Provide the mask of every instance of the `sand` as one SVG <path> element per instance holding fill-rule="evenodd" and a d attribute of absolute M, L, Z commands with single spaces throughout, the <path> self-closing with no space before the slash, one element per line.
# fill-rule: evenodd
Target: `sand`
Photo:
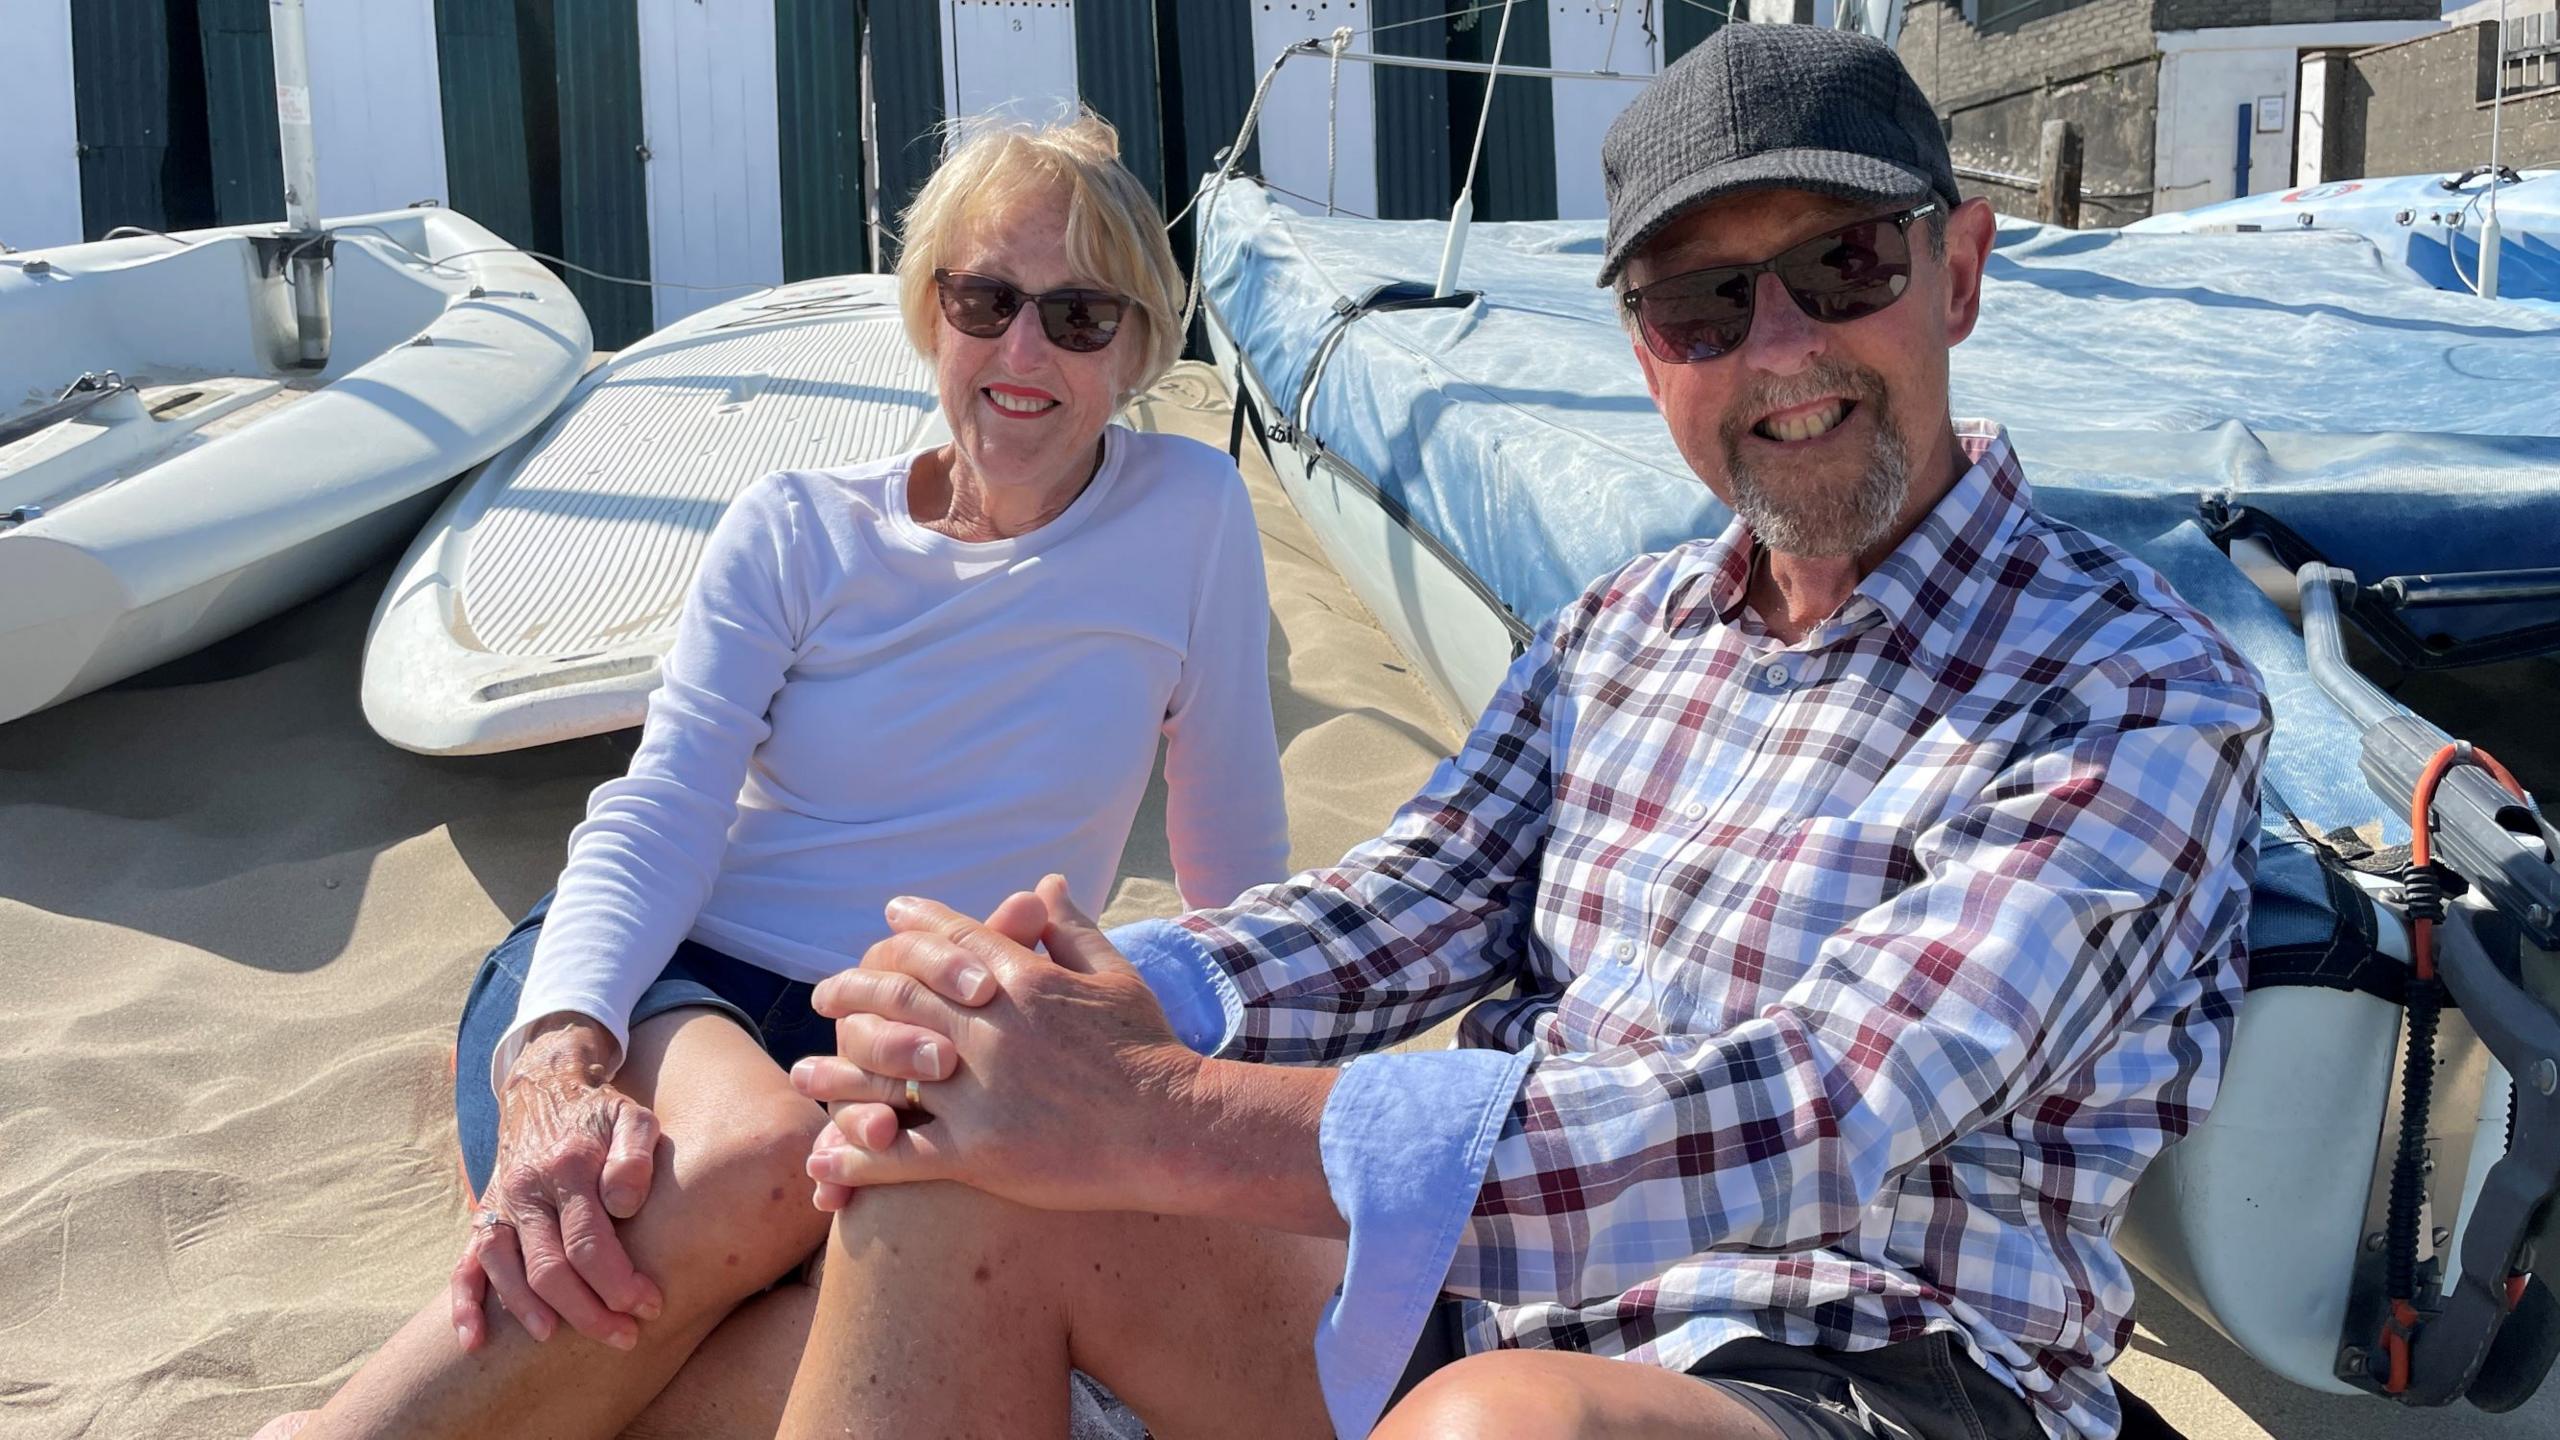
<path fill-rule="evenodd" d="M 388 568 L 151 677 L 0 727 L 0 1437 L 242 1437 L 276 1412 L 315 1404 L 442 1282 L 463 1234 L 447 1070 L 451 1029 L 476 960 L 550 883 L 589 788 L 620 770 L 625 751 L 609 738 L 484 759 L 425 759 L 386 746 L 365 727 L 356 702 L 361 635 Z M 1460 735 L 1318 553 L 1265 468 L 1249 458 L 1275 606 L 1273 685 L 1290 791 L 1294 861 L 1317 864 L 1370 834 Z M 2171 1302 L 2153 1297 L 2123 1375 L 2198 1437 L 2549 1435 L 2560 1430 L 2560 1386 L 2521 1416 L 2402 1414 L 2371 1402 L 2314 1396 L 2266 1377 Z M 1149 797 L 1108 920 L 1174 909 L 1158 793 Z M 1187 366 L 1148 404 L 1149 423 L 1224 443 L 1225 399 L 1205 370 Z"/>

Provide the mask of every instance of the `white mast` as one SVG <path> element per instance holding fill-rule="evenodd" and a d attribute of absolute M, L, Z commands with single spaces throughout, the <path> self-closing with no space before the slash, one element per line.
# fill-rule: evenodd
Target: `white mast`
<path fill-rule="evenodd" d="M 2480 236 L 2478 267 L 2478 292 L 2483 298 L 2497 299 L 2502 238 L 2497 206 L 2497 194 L 2501 180 L 2500 161 L 2501 122 L 2506 74 L 2507 9 L 2505 0 L 2500 0 L 2492 109 L 2492 132 L 2489 159 L 2487 214 Z"/>
<path fill-rule="evenodd" d="M 294 242 L 285 249 L 287 274 L 294 300 L 297 340 L 294 362 L 299 369 L 324 369 L 329 356 L 331 335 L 329 288 L 330 239 L 323 228 L 316 192 L 317 164 L 305 29 L 304 0 L 268 0 L 288 233 Z"/>
<path fill-rule="evenodd" d="M 1515 0 L 1505 0 L 1491 65 L 1486 72 L 1484 99 L 1464 181 L 1452 211 L 1434 291 L 1436 296 L 1447 296 L 1453 293 L 1466 242 L 1467 232 L 1472 216 L 1472 185 L 1480 159 Z"/>

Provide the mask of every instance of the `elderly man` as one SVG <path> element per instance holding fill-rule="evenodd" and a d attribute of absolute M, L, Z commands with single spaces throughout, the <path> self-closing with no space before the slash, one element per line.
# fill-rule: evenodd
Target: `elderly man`
<path fill-rule="evenodd" d="M 1684 456 L 1737 522 L 1606 576 L 1537 635 L 1466 742 L 1373 843 L 1229 907 L 1098 935 L 1053 880 L 977 925 L 925 900 L 892 903 L 897 936 L 820 990 L 845 1055 L 806 1063 L 796 1083 L 841 1108 L 810 1162 L 825 1204 L 844 1203 L 784 1433 L 1025 1435 L 1060 1431 L 1071 1364 L 1114 1386 L 1160 1436 L 1231 1435 L 1882 1437 L 2109 1437 L 2122 1418 L 2106 1369 L 2129 1335 L 2133 1285 L 2109 1240 L 2135 1177 L 2212 1099 L 2237 1004 L 2266 701 L 2246 663 L 2156 575 L 2115 547 L 2043 515 L 2000 428 L 1948 415 L 1948 352 L 1974 325 L 1994 221 L 1958 195 L 1932 111 L 1889 49 L 1840 32 L 1734 25 L 1667 70 L 1615 124 L 1603 151 L 1611 217 L 1601 281 L 1615 285 L 1649 386 Z M 1374 1054 L 1465 1008 L 1458 1049 Z"/>

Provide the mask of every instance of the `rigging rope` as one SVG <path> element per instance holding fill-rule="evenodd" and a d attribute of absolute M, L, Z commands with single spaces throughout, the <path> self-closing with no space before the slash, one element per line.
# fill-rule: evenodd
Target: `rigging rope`
<path fill-rule="evenodd" d="M 1352 31 L 1347 27 L 1339 27 L 1334 31 L 1329 43 L 1330 56 L 1327 125 L 1327 176 L 1325 212 L 1329 216 L 1337 213 L 1336 200 L 1338 169 L 1338 111 L 1341 59 L 1352 38 Z"/>
<path fill-rule="evenodd" d="M 1233 144 L 1226 150 L 1218 170 L 1176 217 L 1174 224 L 1196 204 L 1201 205 L 1202 218 L 1196 227 L 1191 272 L 1177 333 L 1187 334 L 1199 308 L 1204 246 L 1209 216 L 1215 204 L 1216 194 L 1235 171 L 1255 131 L 1268 94 L 1290 52 L 1284 51 L 1266 70 L 1258 82 Z"/>

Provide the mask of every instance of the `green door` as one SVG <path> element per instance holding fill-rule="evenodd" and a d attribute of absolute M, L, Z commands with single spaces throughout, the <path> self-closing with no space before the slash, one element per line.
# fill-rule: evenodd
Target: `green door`
<path fill-rule="evenodd" d="M 226 226 L 281 221 L 285 213 L 271 36 L 266 0 L 196 0 L 205 93 L 205 122 L 216 223 Z"/>
<path fill-rule="evenodd" d="M 1161 208 L 1168 211 L 1157 37 L 1157 0 L 1080 0 L 1074 12 L 1077 46 L 1077 82 L 1082 102 L 1116 127 L 1122 160 Z"/>
<path fill-rule="evenodd" d="M 1666 63 L 1677 59 L 1706 39 L 1727 22 L 1730 12 L 1726 9 L 1711 9 L 1697 0 L 1666 0 L 1664 15 L 1664 35 Z"/>
<path fill-rule="evenodd" d="M 945 111 L 942 78 L 941 5 L 930 0 L 874 0 L 867 6 L 868 56 L 875 122 L 873 191 L 885 242 L 874 264 L 883 272 L 896 261 L 895 236 L 900 217 L 937 164 Z"/>
<path fill-rule="evenodd" d="M 513 244 L 543 250 L 557 250 L 556 222 L 547 234 L 536 224 L 527 123 L 526 75 L 520 50 L 517 0 L 436 0 L 440 92 L 450 206 Z"/>
<path fill-rule="evenodd" d="M 1376 184 L 1379 219 L 1446 219 L 1456 197 L 1453 168 L 1464 163 L 1464 150 L 1452 155 L 1451 71 L 1383 66 L 1374 67 Z M 1374 0 L 1372 43 L 1378 52 L 1444 60 L 1449 57 L 1448 5 L 1441 0 Z"/>
<path fill-rule="evenodd" d="M 166 18 L 161 0 L 95 0 L 71 6 L 75 106 L 85 237 L 94 241 L 114 226 L 129 224 L 155 229 L 172 228 L 162 182 L 171 129 Z"/>
<path fill-rule="evenodd" d="M 858 0 L 774 0 L 783 272 L 787 281 L 869 269 L 863 218 L 861 18 Z"/>
<path fill-rule="evenodd" d="M 647 207 L 645 130 L 639 68 L 637 12 L 632 0 L 552 0 L 547 41 L 557 88 L 559 254 L 573 264 L 614 276 L 647 278 L 652 274 Z M 570 271 L 566 281 L 585 309 L 599 348 L 617 349 L 647 334 L 652 327 L 652 292 L 644 286 L 607 281 Z"/>
<path fill-rule="evenodd" d="M 1473 189 L 1473 216 L 1483 220 L 1545 220 L 1557 218 L 1556 153 L 1552 81 L 1508 75 L 1497 82 Z M 1544 0 L 1513 0 L 1507 37 L 1501 33 L 1503 10 L 1490 8 L 1452 20 L 1450 52 L 1453 59 L 1492 64 L 1499 40 L 1502 65 L 1544 69 L 1551 65 L 1548 12 Z M 1450 75 L 1453 175 L 1464 185 L 1476 127 L 1484 105 L 1486 76 L 1460 73 Z"/>

